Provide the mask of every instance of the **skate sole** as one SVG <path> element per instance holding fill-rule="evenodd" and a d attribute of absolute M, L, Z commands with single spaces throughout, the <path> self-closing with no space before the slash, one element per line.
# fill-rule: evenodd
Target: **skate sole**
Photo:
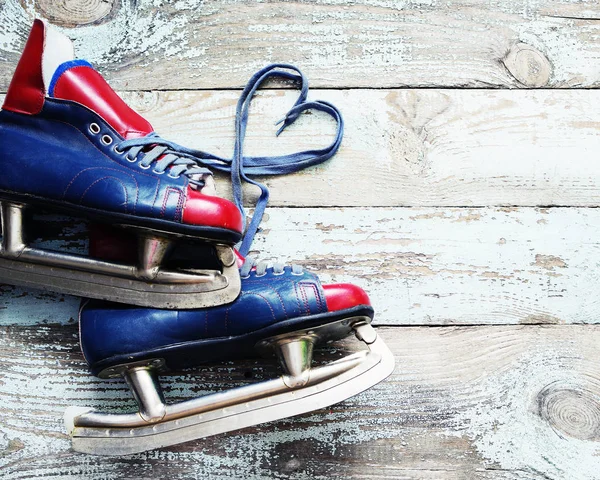
<path fill-rule="evenodd" d="M 223 272 L 209 270 L 203 271 L 194 270 L 195 283 L 185 284 L 162 284 L 130 279 L 73 269 L 37 264 L 16 260 L 0 258 L 0 283 L 5 283 L 83 297 L 114 301 L 114 302 L 168 309 L 191 309 L 208 307 L 232 302 L 236 299 L 241 288 L 239 273 L 236 264 L 224 268 Z"/>
<path fill-rule="evenodd" d="M 189 240 L 204 241 L 222 243 L 229 245 L 235 245 L 241 238 L 242 234 L 232 230 L 217 227 L 190 225 L 167 220 L 147 217 L 141 217 L 129 214 L 117 212 L 108 212 L 95 208 L 76 205 L 66 202 L 38 197 L 34 195 L 18 193 L 0 190 L 0 202 L 5 201 L 20 204 L 37 206 L 45 210 L 50 210 L 87 219 L 101 223 L 108 224 L 122 228 L 144 231 L 166 237 L 185 238 Z"/>
<path fill-rule="evenodd" d="M 344 323 L 348 318 L 361 317 L 366 319 L 370 322 L 374 315 L 373 308 L 365 306 L 359 306 L 350 309 L 294 318 L 245 334 L 237 336 L 230 336 L 199 340 L 171 345 L 161 348 L 134 353 L 129 353 L 109 358 L 91 365 L 90 369 L 93 374 L 102 378 L 120 377 L 121 366 L 131 363 L 138 363 L 148 360 L 160 360 L 161 364 L 165 369 L 174 370 L 197 366 L 203 363 L 211 363 L 222 360 L 231 360 L 256 356 L 258 352 L 267 350 L 268 345 L 264 343 L 268 339 L 283 335 L 304 331 L 315 330 L 325 324 L 330 324 L 336 326 L 328 331 L 327 336 L 323 333 L 318 343 L 328 342 L 341 339 L 351 334 L 352 328 L 349 322 Z"/>
<path fill-rule="evenodd" d="M 73 451 L 101 455 L 126 455 L 163 447 L 313 411 L 337 403 L 364 391 L 388 377 L 394 369 L 394 356 L 369 323 L 369 317 L 354 317 L 347 319 L 357 338 L 369 348 L 323 366 L 309 369 L 309 375 L 300 379 L 302 383 L 294 383 L 299 378 L 285 376 L 171 405 L 164 405 L 159 398 L 147 393 L 151 388 L 135 386 L 143 400 L 141 404 L 151 407 L 160 407 L 155 418 L 145 420 L 142 411 L 129 414 L 107 414 L 80 407 L 69 407 L 65 413 L 65 424 L 72 439 Z M 150 379 L 143 368 L 139 377 L 134 373 L 135 378 Z M 157 399 L 157 403 L 143 401 Z"/>

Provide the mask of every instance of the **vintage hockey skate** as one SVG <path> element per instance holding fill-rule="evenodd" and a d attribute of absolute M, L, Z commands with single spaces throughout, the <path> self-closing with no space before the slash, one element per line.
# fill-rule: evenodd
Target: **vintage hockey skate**
<path fill-rule="evenodd" d="M 70 407 L 65 414 L 65 422 L 75 451 L 103 455 L 124 455 L 183 442 L 307 412 L 342 401 L 367 389 L 386 378 L 394 368 L 393 356 L 371 325 L 373 313 L 366 293 L 358 287 L 346 284 L 322 286 L 316 277 L 298 267 L 255 265 L 248 258 L 241 268 L 242 295 L 230 305 L 194 310 L 177 311 L 144 309 L 94 301 L 83 306 L 80 315 L 80 333 L 83 352 L 93 374 L 103 378 L 124 377 L 139 406 L 139 411 L 132 413 L 103 413 L 80 407 Z M 278 356 L 283 372 L 280 377 L 174 404 L 165 403 L 157 375 L 164 370 L 195 366 L 225 359 L 243 358 L 270 351 Z M 346 337 L 353 333 L 366 345 L 367 349 L 320 367 L 310 368 L 313 346 Z"/>
<path fill-rule="evenodd" d="M 179 146 L 156 135 L 148 122 L 125 104 L 88 62 L 74 59 L 73 46 L 69 39 L 36 19 L 8 91 L 0 116 L 0 137 L 1 155 L 0 195 L 3 237 L 0 248 L 0 282 L 46 289 L 64 293 L 160 308 L 199 308 L 233 301 L 240 292 L 240 281 L 232 246 L 241 238 L 243 218 L 236 205 L 215 195 L 211 171 L 201 165 L 204 153 Z M 24 210 L 41 208 L 68 213 L 133 230 L 139 238 L 139 252 L 122 264 L 28 246 L 24 222 Z M 169 268 L 169 255 L 177 244 L 201 243 L 213 249 L 211 256 L 217 259 L 216 268 Z"/>

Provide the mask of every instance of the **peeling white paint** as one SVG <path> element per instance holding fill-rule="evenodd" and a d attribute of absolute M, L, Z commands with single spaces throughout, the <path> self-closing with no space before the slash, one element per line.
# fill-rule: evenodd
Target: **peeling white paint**
<path fill-rule="evenodd" d="M 539 321 L 577 323 L 598 322 L 597 301 L 591 291 L 598 282 L 597 269 L 590 268 L 590 259 L 597 258 L 600 252 L 595 225 L 600 225 L 595 210 L 582 210 L 574 221 L 576 209 L 552 209 L 544 213 L 531 208 L 507 212 L 500 209 L 425 211 L 410 209 L 272 209 L 263 227 L 269 233 L 256 239 L 255 249 L 268 257 L 292 260 L 296 263 L 317 262 L 319 276 L 326 282 L 352 282 L 363 286 L 371 297 L 377 313 L 376 321 L 385 324 L 435 324 L 453 322 L 472 324 Z M 536 253 L 555 252 L 569 267 L 549 270 L 536 262 Z M 472 221 L 464 221 L 467 214 L 475 214 Z"/>
<path fill-rule="evenodd" d="M 151 62 L 164 61 L 164 57 L 176 57 L 181 54 L 186 58 L 193 58 L 198 55 L 192 49 L 188 49 L 187 26 L 190 18 L 184 15 L 167 16 L 161 11 L 171 3 L 159 0 L 141 0 L 135 4 L 123 1 L 114 18 L 97 25 L 81 26 L 75 29 L 56 27 L 73 40 L 78 54 L 93 63 L 103 64 L 108 63 L 114 65 L 131 56 L 133 52 L 144 55 L 148 60 L 140 62 L 143 66 Z M 19 52 L 20 43 L 14 23 L 21 29 L 21 37 L 29 29 L 31 21 L 35 16 L 34 2 L 27 0 L 24 8 L 19 0 L 7 0 L 3 6 L 2 15 L 11 20 L 5 23 L 8 29 L 0 31 L 0 45 L 7 45 L 9 51 Z M 177 10 L 200 8 L 204 2 L 178 2 L 175 6 Z M 201 48 L 198 52 L 203 53 Z"/>
<path fill-rule="evenodd" d="M 583 440 L 562 435 L 549 427 L 548 422 L 537 413 L 536 395 L 551 383 L 560 382 L 564 388 L 576 389 L 590 382 L 580 367 L 565 365 L 565 359 L 572 355 L 570 346 L 562 347 L 555 343 L 551 347 L 546 344 L 543 350 L 532 345 L 532 350 L 515 360 L 511 368 L 503 372 L 491 374 L 485 379 L 480 387 L 486 398 L 494 399 L 493 403 L 484 402 L 476 403 L 461 411 L 455 418 L 456 424 L 464 429 L 483 458 L 507 470 L 525 470 L 552 479 L 589 480 L 600 479 L 600 446 L 597 441 Z M 571 415 L 578 415 L 575 410 Z"/>
<path fill-rule="evenodd" d="M 20 53 L 23 46 L 21 39 L 25 37 L 30 28 L 35 17 L 34 2 L 31 0 L 26 0 L 22 2 L 15 0 L 9 0 L 4 2 L 0 7 L 0 17 L 2 20 L 0 30 L 0 45 L 4 51 L 12 53 Z"/>
<path fill-rule="evenodd" d="M 591 56 L 587 48 L 590 39 L 583 35 L 579 35 L 576 20 L 566 20 L 573 28 L 567 33 L 559 27 L 564 24 L 565 19 L 547 18 L 519 25 L 517 32 L 519 40 L 533 46 L 545 54 L 553 66 L 553 75 L 550 82 L 561 84 L 566 84 L 570 83 L 576 85 L 584 82 L 586 78 L 600 79 L 600 52 L 595 52 Z"/>
<path fill-rule="evenodd" d="M 600 149 L 600 108 L 594 91 L 536 91 L 384 90 L 336 91 L 311 90 L 310 98 L 328 101 L 339 107 L 345 120 L 344 142 L 337 155 L 321 166 L 303 171 L 299 174 L 268 178 L 271 187 L 271 205 L 334 206 L 541 205 L 598 205 L 600 201 L 600 165 L 594 153 Z M 238 92 L 161 92 L 153 105 L 143 111 L 161 135 L 188 146 L 230 157 L 233 150 L 233 121 Z M 333 140 L 334 124 L 326 115 L 315 112 L 304 116 L 277 138 L 272 124 L 281 118 L 296 99 L 296 91 L 270 91 L 261 93 L 252 105 L 245 150 L 248 155 L 276 155 L 325 146 Z M 133 101 L 138 96 L 128 95 Z"/>

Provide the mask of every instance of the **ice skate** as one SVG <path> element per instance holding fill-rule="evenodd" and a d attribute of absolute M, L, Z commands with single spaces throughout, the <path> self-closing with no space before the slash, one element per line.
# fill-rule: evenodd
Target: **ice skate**
<path fill-rule="evenodd" d="M 148 122 L 125 104 L 88 62 L 76 59 L 69 39 L 36 19 L 9 88 L 0 116 L 0 144 L 2 148 L 0 184 L 2 239 L 0 250 L 0 282 L 45 289 L 70 294 L 159 308 L 199 308 L 233 301 L 239 293 L 240 282 L 232 247 L 241 237 L 242 217 L 236 205 L 215 195 L 211 171 L 200 164 L 204 153 L 182 147 L 159 137 Z M 89 257 L 33 248 L 28 243 L 24 211 L 40 209 L 59 211 L 131 230 L 138 238 L 139 250 L 123 263 L 98 260 Z M 210 247 L 211 268 L 200 265 L 197 269 L 167 267 L 170 254 L 182 244 L 196 244 Z"/>
<path fill-rule="evenodd" d="M 124 455 L 162 447 L 312 411 L 342 401 L 367 389 L 391 375 L 394 365 L 393 356 L 371 325 L 373 312 L 366 293 L 358 287 L 346 284 L 321 285 L 317 277 L 299 267 L 255 265 L 248 258 L 241 267 L 242 293 L 232 304 L 203 309 L 179 311 L 146 309 L 93 301 L 83 307 L 80 314 L 80 333 L 83 352 L 93 374 L 101 378 L 124 377 L 140 409 L 131 413 L 104 413 L 80 407 L 70 407 L 65 414 L 65 422 L 75 451 L 103 455 Z M 221 360 L 249 357 L 270 352 L 276 354 L 281 366 L 281 377 L 168 405 L 161 392 L 158 376 L 164 370 L 192 367 Z M 311 368 L 312 351 L 315 346 L 352 335 L 365 344 L 366 349 L 325 365 Z"/>

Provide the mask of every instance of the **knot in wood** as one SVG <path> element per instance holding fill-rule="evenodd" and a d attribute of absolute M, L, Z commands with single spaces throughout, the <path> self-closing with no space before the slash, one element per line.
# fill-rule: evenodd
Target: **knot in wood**
<path fill-rule="evenodd" d="M 73 27 L 95 23 L 100 23 L 102 20 L 107 19 L 118 2 L 113 0 L 35 0 L 35 9 L 38 14 L 53 24 L 64 27 Z"/>
<path fill-rule="evenodd" d="M 151 112 L 159 107 L 160 99 L 161 101 L 159 92 L 153 91 L 137 91 L 133 92 L 128 92 L 123 95 L 127 104 L 137 112 L 143 114 Z"/>
<path fill-rule="evenodd" d="M 547 85 L 550 79 L 552 68 L 551 64 L 547 57 L 541 52 L 532 46 L 522 43 L 516 43 L 509 51 L 503 61 L 504 64 L 510 74 L 521 84 L 528 87 L 542 87 Z"/>
<path fill-rule="evenodd" d="M 561 382 L 554 382 L 543 389 L 537 396 L 539 414 L 544 420 L 548 421 L 554 430 L 561 434 L 583 440 L 600 440 L 600 388 L 591 384 L 577 386 L 561 384 Z"/>

